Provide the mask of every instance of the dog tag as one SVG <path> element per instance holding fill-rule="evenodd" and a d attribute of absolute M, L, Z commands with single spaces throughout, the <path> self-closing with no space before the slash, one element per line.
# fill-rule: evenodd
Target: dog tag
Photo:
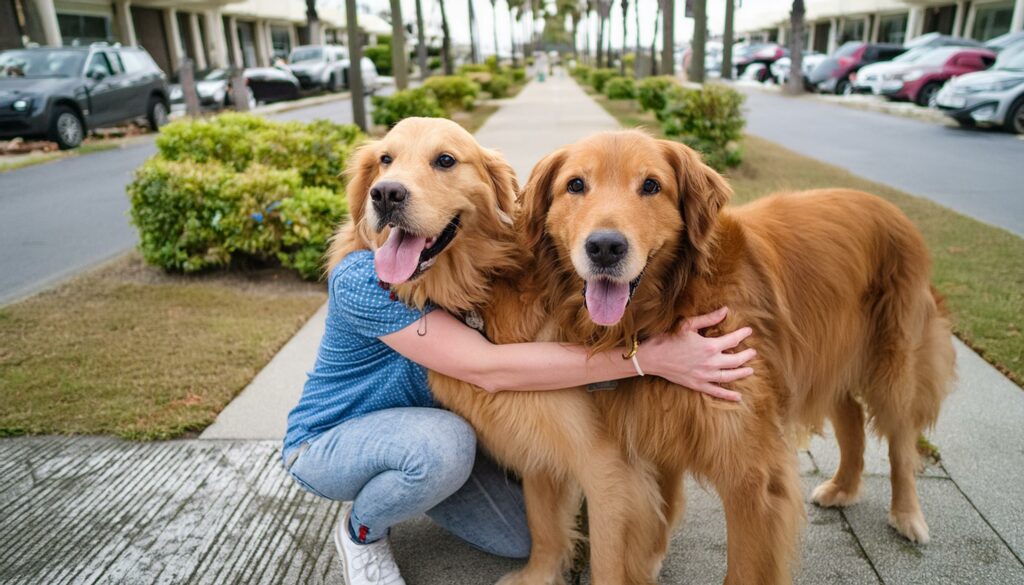
<path fill-rule="evenodd" d="M 614 390 L 618 385 L 618 381 L 614 380 L 609 381 L 601 382 L 589 384 L 586 387 L 587 392 L 594 392 L 610 390 Z"/>

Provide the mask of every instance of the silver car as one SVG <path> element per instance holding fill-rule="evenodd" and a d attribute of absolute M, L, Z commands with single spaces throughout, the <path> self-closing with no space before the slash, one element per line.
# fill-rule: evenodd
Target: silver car
<path fill-rule="evenodd" d="M 1010 132 L 1024 134 L 1024 43 L 1019 43 L 1002 51 L 991 69 L 959 76 L 948 82 L 938 94 L 936 100 L 936 106 L 963 126 L 1001 126 Z"/>

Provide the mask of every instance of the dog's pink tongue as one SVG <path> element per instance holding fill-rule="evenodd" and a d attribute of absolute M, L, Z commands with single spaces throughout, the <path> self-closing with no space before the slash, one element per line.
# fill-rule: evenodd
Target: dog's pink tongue
<path fill-rule="evenodd" d="M 412 276 L 418 266 L 420 256 L 425 247 L 426 238 L 409 234 L 398 228 L 392 228 L 387 241 L 375 252 L 374 261 L 376 273 L 380 280 L 392 284 L 399 284 L 404 282 Z"/>
<path fill-rule="evenodd" d="M 588 280 L 585 298 L 587 308 L 593 321 L 598 325 L 610 326 L 619 322 L 622 318 L 629 299 L 629 284 L 599 278 Z"/>

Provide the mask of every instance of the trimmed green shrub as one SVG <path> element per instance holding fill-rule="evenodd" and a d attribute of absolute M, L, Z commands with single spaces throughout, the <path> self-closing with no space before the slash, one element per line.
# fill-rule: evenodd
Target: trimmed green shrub
<path fill-rule="evenodd" d="M 520 83 L 526 81 L 526 69 L 522 67 L 512 67 L 507 70 L 514 84 L 515 83 Z"/>
<path fill-rule="evenodd" d="M 458 67 L 456 71 L 458 75 L 465 75 L 471 73 L 490 73 L 491 71 L 486 64 L 478 64 L 468 63 Z"/>
<path fill-rule="evenodd" d="M 642 109 L 646 111 L 660 112 L 666 106 L 666 93 L 669 89 L 678 85 L 672 77 L 668 76 L 646 77 L 637 84 L 637 96 L 638 102 Z"/>
<path fill-rule="evenodd" d="M 593 68 L 587 65 L 580 64 L 573 68 L 571 72 L 571 75 L 580 82 L 585 83 L 589 83 L 589 78 L 590 74 L 593 70 Z"/>
<path fill-rule="evenodd" d="M 471 110 L 481 89 L 478 84 L 463 76 L 456 75 L 452 76 L 436 76 L 428 78 L 421 87 L 432 94 L 437 101 L 446 112 L 450 113 L 460 109 L 465 110 Z"/>
<path fill-rule="evenodd" d="M 603 68 L 599 69 L 594 69 L 589 72 L 588 79 L 588 83 L 599 93 L 603 93 L 605 83 L 612 78 L 618 75 L 617 70 L 610 68 Z"/>
<path fill-rule="evenodd" d="M 623 77 L 615 77 L 605 82 L 604 93 L 609 99 L 618 100 L 632 99 L 636 98 L 636 87 L 635 83 L 631 78 Z"/>
<path fill-rule="evenodd" d="M 404 118 L 411 117 L 447 117 L 446 113 L 432 93 L 420 88 L 401 90 L 389 96 L 372 96 L 373 107 L 372 120 L 374 124 L 392 127 Z"/>
<path fill-rule="evenodd" d="M 719 170 L 737 166 L 743 158 L 738 145 L 745 123 L 741 109 L 743 97 L 740 93 L 722 84 L 706 84 L 699 89 L 676 87 L 667 92 L 667 104 L 660 117 L 665 135 L 684 143 L 701 152 L 706 163 Z"/>
<path fill-rule="evenodd" d="M 497 57 L 492 55 L 485 58 L 485 64 L 486 70 L 495 73 L 501 73 L 502 68 L 498 61 Z"/>
<path fill-rule="evenodd" d="M 502 98 L 507 96 L 511 87 L 512 83 L 511 79 L 507 76 L 502 74 L 492 74 L 485 83 L 482 84 L 482 89 L 491 95 L 492 98 Z"/>
<path fill-rule="evenodd" d="M 228 114 L 204 121 L 183 120 L 167 125 L 157 141 L 159 153 L 140 167 L 128 188 L 132 221 L 139 231 L 141 252 L 146 261 L 169 270 L 188 272 L 226 266 L 243 257 L 265 262 L 279 262 L 298 271 L 305 278 L 318 278 L 328 238 L 346 213 L 341 174 L 350 151 L 362 135 L 354 126 L 342 126 L 321 120 L 311 124 L 271 122 L 258 117 L 239 114 Z"/>
<path fill-rule="evenodd" d="M 379 45 L 365 47 L 363 50 L 365 56 L 373 62 L 379 74 L 388 76 L 392 75 L 392 49 L 390 44 L 377 44 Z"/>
<path fill-rule="evenodd" d="M 440 70 L 442 67 L 442 63 L 441 58 L 437 57 L 433 57 L 428 60 L 428 69 L 433 71 L 434 70 Z"/>

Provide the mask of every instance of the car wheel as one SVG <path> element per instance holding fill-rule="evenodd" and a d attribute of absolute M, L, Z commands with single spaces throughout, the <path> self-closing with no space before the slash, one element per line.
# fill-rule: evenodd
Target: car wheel
<path fill-rule="evenodd" d="M 938 92 L 941 88 L 941 84 L 936 82 L 929 82 L 920 89 L 916 97 L 915 102 L 922 107 L 931 107 L 936 97 Z"/>
<path fill-rule="evenodd" d="M 1019 98 L 1016 103 L 1012 104 L 1008 111 L 1004 126 L 1009 131 L 1018 134 L 1024 134 L 1024 98 Z"/>
<path fill-rule="evenodd" d="M 846 79 L 841 79 L 836 83 L 835 90 L 835 95 L 841 95 L 846 96 L 852 94 L 853 85 Z"/>
<path fill-rule="evenodd" d="M 61 150 L 66 150 L 78 147 L 84 138 L 85 132 L 84 123 L 77 113 L 70 107 L 61 105 L 55 108 L 51 122 L 49 137 L 51 141 L 56 142 Z"/>
<path fill-rule="evenodd" d="M 327 88 L 329 92 L 335 93 L 339 91 L 339 86 L 338 79 L 337 75 L 332 73 L 328 81 Z"/>
<path fill-rule="evenodd" d="M 150 128 L 155 132 L 157 131 L 168 122 L 168 109 L 166 103 L 161 99 L 154 96 L 150 100 L 147 110 L 147 118 Z"/>

